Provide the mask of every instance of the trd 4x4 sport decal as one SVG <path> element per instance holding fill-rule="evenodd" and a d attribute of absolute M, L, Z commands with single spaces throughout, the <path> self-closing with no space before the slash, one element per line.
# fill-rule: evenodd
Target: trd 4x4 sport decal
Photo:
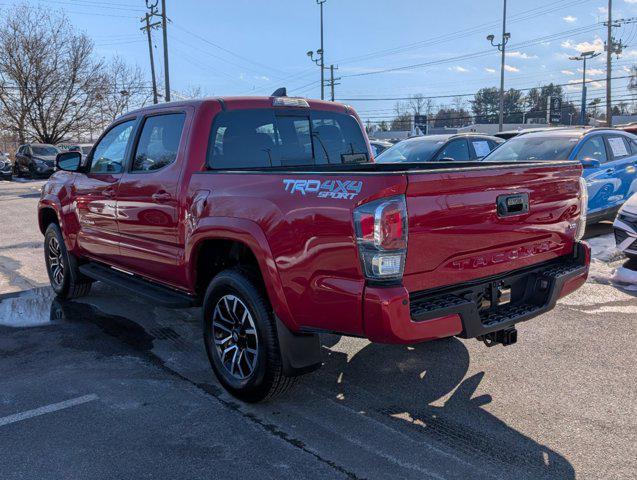
<path fill-rule="evenodd" d="M 345 180 L 323 180 L 289 179 L 284 179 L 285 191 L 293 195 L 297 192 L 302 195 L 313 194 L 320 198 L 345 199 L 353 199 L 361 192 L 363 181 Z"/>

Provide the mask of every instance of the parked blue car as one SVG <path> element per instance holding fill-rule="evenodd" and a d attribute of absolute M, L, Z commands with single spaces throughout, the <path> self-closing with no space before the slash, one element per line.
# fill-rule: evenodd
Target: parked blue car
<path fill-rule="evenodd" d="M 637 136 L 616 129 L 567 129 L 557 128 L 522 134 L 507 141 L 485 157 L 482 161 L 530 161 L 553 160 L 578 160 L 583 166 L 583 176 L 588 186 L 588 213 L 587 222 L 591 223 L 614 218 L 619 208 L 637 189 Z"/>

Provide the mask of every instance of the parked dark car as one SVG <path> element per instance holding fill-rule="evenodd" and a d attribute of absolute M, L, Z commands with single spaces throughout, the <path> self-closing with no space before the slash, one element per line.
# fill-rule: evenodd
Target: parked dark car
<path fill-rule="evenodd" d="M 382 140 L 370 140 L 370 144 L 373 154 L 375 158 L 377 157 L 386 150 L 392 147 L 394 144 L 388 141 Z"/>
<path fill-rule="evenodd" d="M 499 145 L 505 143 L 503 139 L 491 136 L 471 133 L 472 134 L 445 134 L 414 137 L 403 141 L 386 150 L 376 159 L 376 163 L 417 163 L 443 161 L 471 161 L 483 158 Z"/>
<path fill-rule="evenodd" d="M 20 146 L 16 153 L 16 160 L 13 169 L 13 175 L 18 176 L 26 175 L 33 178 L 40 177 L 48 177 L 55 171 L 55 159 L 60 150 L 53 145 L 33 143 Z"/>
<path fill-rule="evenodd" d="M 8 154 L 0 151 L 0 179 L 12 180 L 12 164 L 9 158 Z"/>

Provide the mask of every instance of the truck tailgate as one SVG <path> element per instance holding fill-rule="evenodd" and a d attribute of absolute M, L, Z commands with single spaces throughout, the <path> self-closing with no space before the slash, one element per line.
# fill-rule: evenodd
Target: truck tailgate
<path fill-rule="evenodd" d="M 432 289 L 488 277 L 550 260 L 572 252 L 579 208 L 579 181 L 581 166 L 570 162 L 552 162 L 540 165 L 487 166 L 475 169 L 409 173 L 406 196 L 409 221 L 408 226 L 409 238 L 404 280 L 405 287 L 412 292 Z M 528 212 L 523 203 L 528 200 Z M 498 200 L 502 204 L 498 211 Z"/>

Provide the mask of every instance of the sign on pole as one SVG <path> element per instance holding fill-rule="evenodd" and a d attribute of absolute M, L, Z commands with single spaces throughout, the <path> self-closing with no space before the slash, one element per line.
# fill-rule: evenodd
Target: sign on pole
<path fill-rule="evenodd" d="M 547 124 L 557 124 L 561 123 L 562 115 L 562 99 L 559 97 L 548 97 L 547 102 Z"/>
<path fill-rule="evenodd" d="M 427 115 L 414 115 L 414 127 L 420 129 L 421 132 L 425 135 L 427 135 L 427 129 L 428 119 Z"/>

